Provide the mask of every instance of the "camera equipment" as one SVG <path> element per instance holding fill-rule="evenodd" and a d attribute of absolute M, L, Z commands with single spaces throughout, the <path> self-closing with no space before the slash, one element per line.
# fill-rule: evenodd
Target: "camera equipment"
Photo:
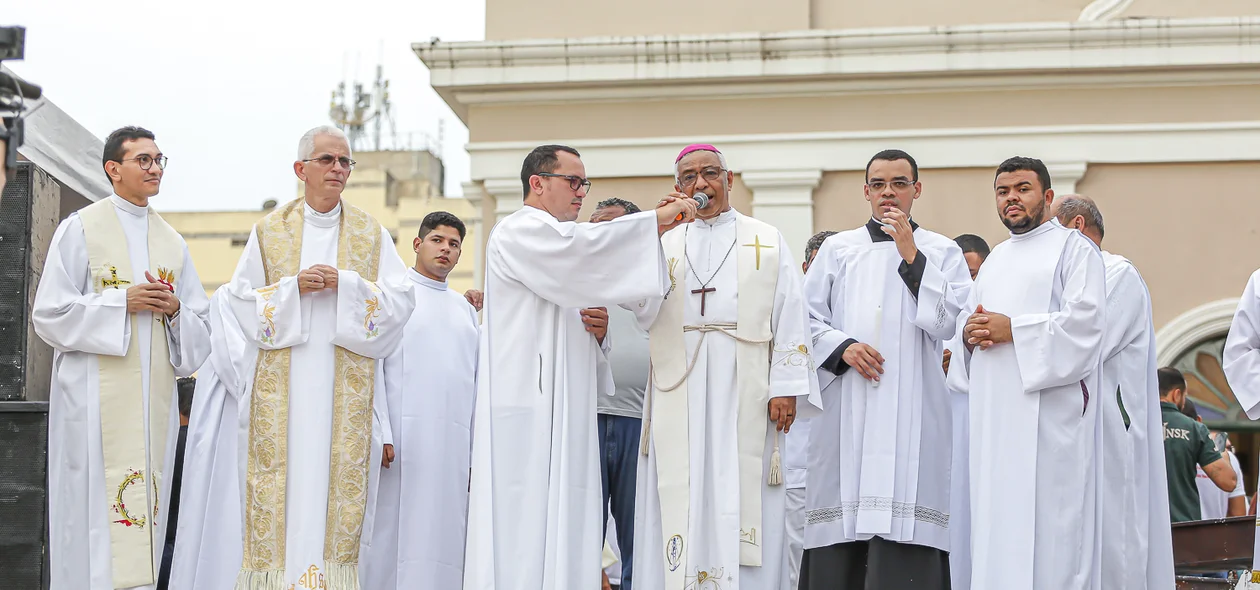
<path fill-rule="evenodd" d="M 5 177 L 15 167 L 17 159 L 17 148 L 23 144 L 23 121 L 21 117 L 26 108 L 25 101 L 39 99 L 43 90 L 37 85 L 28 83 L 7 72 L 0 71 L 0 140 L 5 146 L 3 157 L 3 170 Z M 25 38 L 25 27 L 0 27 L 0 62 L 7 60 L 20 60 L 24 58 Z"/>

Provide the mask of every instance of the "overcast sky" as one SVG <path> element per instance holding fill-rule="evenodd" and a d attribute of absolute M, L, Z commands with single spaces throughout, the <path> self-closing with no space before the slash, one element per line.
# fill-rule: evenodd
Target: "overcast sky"
<path fill-rule="evenodd" d="M 6 3 L 0 24 L 27 27 L 26 59 L 4 63 L 19 75 L 43 87 L 46 96 L 102 140 L 114 127 L 136 124 L 156 132 L 158 146 L 170 159 L 160 195 L 154 201 L 159 210 L 251 209 L 272 198 L 282 201 L 296 196 L 296 181 L 291 168 L 302 132 L 328 122 L 329 98 L 339 81 L 360 80 L 369 88 L 379 60 L 389 81 L 399 139 L 414 133 L 413 145 L 424 143 L 421 134 L 437 139 L 439 120 L 446 123 L 441 152 L 447 167 L 446 195 L 457 195 L 468 176 L 467 130 L 428 84 L 428 72 L 409 46 L 436 36 L 445 41 L 479 40 L 484 38 L 484 0 L 342 0 L 180 2 L 69 0 Z"/>

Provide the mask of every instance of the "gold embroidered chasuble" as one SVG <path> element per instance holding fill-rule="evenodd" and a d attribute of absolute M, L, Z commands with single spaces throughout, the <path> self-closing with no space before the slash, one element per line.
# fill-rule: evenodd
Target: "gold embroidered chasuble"
<path fill-rule="evenodd" d="M 260 350 L 253 384 L 247 456 L 243 565 L 237 584 L 237 590 L 285 590 L 287 438 L 291 360 L 291 348 Z M 360 541 L 367 501 L 376 360 L 336 346 L 334 350 L 333 415 L 324 555 L 327 585 L 309 584 L 334 590 L 357 590 Z M 281 279 L 296 275 L 300 270 L 305 204 L 301 197 L 266 216 L 256 227 L 267 286 L 257 291 L 268 299 Z M 343 200 L 338 232 L 337 268 L 355 271 L 366 281 L 376 282 L 380 264 L 381 227 L 373 217 Z M 369 298 L 363 327 L 371 338 L 376 302 Z M 263 312 L 269 317 L 272 308 L 269 303 Z M 273 336 L 264 330 L 263 341 Z"/>
<path fill-rule="evenodd" d="M 779 275 L 778 230 L 754 218 L 738 215 L 737 220 L 737 324 L 685 326 L 686 232 L 670 231 L 661 238 L 670 271 L 671 291 L 666 297 L 650 330 L 650 351 L 653 382 L 646 408 L 643 437 L 645 453 L 649 439 L 655 448 L 665 564 L 666 588 L 683 589 L 688 571 L 705 564 L 688 563 L 688 544 L 691 459 L 688 424 L 702 417 L 689 416 L 688 376 L 702 347 L 702 339 L 695 350 L 687 350 L 684 333 L 697 330 L 702 338 L 733 338 L 736 342 L 736 369 L 738 383 L 737 426 L 740 511 L 739 563 L 746 566 L 762 565 L 762 488 L 767 428 L 771 428 L 767 412 L 773 336 L 771 322 Z"/>
<path fill-rule="evenodd" d="M 154 563 L 155 548 L 165 543 L 165 531 L 157 524 L 158 504 L 175 378 L 167 337 L 167 323 L 163 314 L 154 314 L 154 319 L 141 326 L 139 314 L 129 313 L 130 339 L 125 356 L 98 355 L 98 366 L 105 486 L 110 502 L 109 525 L 113 588 L 126 588 L 154 584 L 159 564 Z M 150 269 L 132 269 L 126 236 L 111 199 L 103 199 L 78 211 L 83 226 L 94 292 L 99 293 L 107 289 L 126 289 L 138 282 L 148 282 L 143 273 L 147 270 L 172 286 L 182 272 L 183 240 L 157 213 L 149 209 L 147 238 Z M 139 338 L 140 330 L 150 329 L 148 444 L 146 453 L 145 429 L 139 418 L 143 412 L 143 380 Z"/>

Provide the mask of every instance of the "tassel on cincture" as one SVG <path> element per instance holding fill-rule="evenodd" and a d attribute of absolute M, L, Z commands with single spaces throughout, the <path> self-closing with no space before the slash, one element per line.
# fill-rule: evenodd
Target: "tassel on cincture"
<path fill-rule="evenodd" d="M 648 446 L 650 438 L 650 431 L 651 421 L 650 416 L 644 417 L 644 423 L 641 438 L 641 450 L 642 456 L 647 457 L 649 453 L 648 452 L 649 447 Z"/>
<path fill-rule="evenodd" d="M 779 446 L 780 433 L 776 432 L 773 452 L 771 458 L 769 473 L 767 483 L 771 486 L 778 486 L 783 484 L 781 461 L 781 456 Z"/>

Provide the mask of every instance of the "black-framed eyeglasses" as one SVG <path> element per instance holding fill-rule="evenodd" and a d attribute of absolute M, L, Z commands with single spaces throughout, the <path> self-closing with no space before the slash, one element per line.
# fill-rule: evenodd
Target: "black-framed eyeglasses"
<path fill-rule="evenodd" d="M 160 154 L 156 157 L 146 154 L 142 154 L 133 158 L 117 160 L 120 163 L 128 161 L 135 161 L 141 170 L 148 171 L 156 162 L 160 170 L 164 170 L 169 158 Z"/>
<path fill-rule="evenodd" d="M 321 166 L 330 167 L 335 163 L 339 164 L 348 170 L 352 170 L 357 162 L 347 156 L 336 157 L 329 154 L 325 154 L 315 158 L 300 160 L 304 163 L 313 162 L 318 162 Z"/>
<path fill-rule="evenodd" d="M 589 194 L 592 184 L 588 179 L 573 175 L 564 175 L 552 173 L 540 173 L 535 174 L 540 177 L 561 178 L 568 180 L 571 190 L 575 191 L 584 186 L 586 190 Z"/>
<path fill-rule="evenodd" d="M 889 182 L 881 181 L 867 182 L 867 187 L 874 192 L 882 192 L 886 187 L 891 186 L 895 191 L 900 192 L 907 190 L 913 186 L 914 182 L 909 180 L 900 179 Z"/>
<path fill-rule="evenodd" d="M 687 188 L 693 185 L 699 177 L 703 177 L 708 183 L 716 183 L 726 170 L 722 168 L 715 167 L 703 168 L 699 173 L 693 172 L 687 172 L 678 177 L 680 187 Z"/>

